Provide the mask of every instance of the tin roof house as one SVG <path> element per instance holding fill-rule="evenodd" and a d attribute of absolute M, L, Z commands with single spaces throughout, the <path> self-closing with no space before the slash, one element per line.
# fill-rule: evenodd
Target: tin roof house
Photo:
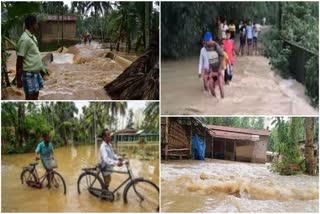
<path fill-rule="evenodd" d="M 166 117 L 168 118 L 161 118 L 161 150 L 162 158 L 166 159 L 173 158 L 192 158 L 192 141 L 194 136 L 197 135 L 204 143 L 205 152 L 204 153 L 205 158 L 209 158 L 239 161 L 258 163 L 265 163 L 267 159 L 266 155 L 267 147 L 269 141 L 270 131 L 263 129 L 251 129 L 212 125 L 207 125 L 195 118 Z"/>

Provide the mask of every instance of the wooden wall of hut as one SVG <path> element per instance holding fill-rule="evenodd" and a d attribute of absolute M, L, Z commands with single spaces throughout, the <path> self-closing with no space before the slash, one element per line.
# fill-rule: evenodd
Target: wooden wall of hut
<path fill-rule="evenodd" d="M 176 159 L 191 158 L 191 145 L 192 136 L 198 134 L 203 140 L 205 137 L 205 127 L 198 121 L 193 118 L 186 118 L 171 117 L 167 118 L 161 118 L 161 150 L 162 158 L 166 159 Z"/>

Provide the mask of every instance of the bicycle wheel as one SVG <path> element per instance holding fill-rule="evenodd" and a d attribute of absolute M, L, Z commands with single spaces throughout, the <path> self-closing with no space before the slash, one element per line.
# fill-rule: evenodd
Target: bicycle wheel
<path fill-rule="evenodd" d="M 30 183 L 36 183 L 37 179 L 36 181 L 36 177 L 33 173 L 32 174 L 30 169 L 29 169 L 24 169 L 21 174 L 20 176 L 21 182 L 21 184 L 25 184 L 29 186 L 30 186 Z"/>
<path fill-rule="evenodd" d="M 52 190 L 59 192 L 63 192 L 61 193 L 66 194 L 66 186 L 65 182 L 63 178 L 58 172 L 54 171 L 52 171 L 50 175 L 50 186 L 51 190 Z"/>
<path fill-rule="evenodd" d="M 96 173 L 92 172 L 83 172 L 79 177 L 77 184 L 78 193 L 80 194 L 82 192 L 89 191 L 89 188 L 103 189 L 104 187 L 104 183 L 102 180 Z"/>
<path fill-rule="evenodd" d="M 124 192 L 123 198 L 125 203 L 140 203 L 141 208 L 142 207 L 146 209 L 145 210 L 150 212 L 155 211 L 159 211 L 159 187 L 152 182 L 148 180 L 146 180 L 142 178 L 137 178 L 132 181 L 125 187 Z"/>

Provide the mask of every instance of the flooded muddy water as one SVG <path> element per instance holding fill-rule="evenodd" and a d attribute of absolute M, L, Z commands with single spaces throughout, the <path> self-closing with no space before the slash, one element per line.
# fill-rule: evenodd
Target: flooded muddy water
<path fill-rule="evenodd" d="M 2 189 L 1 193 L 2 197 L 2 212 L 151 212 L 143 207 L 139 207 L 139 203 L 131 203 L 125 204 L 122 198 L 123 188 L 120 189 L 120 199 L 113 202 L 102 200 L 93 196 L 88 193 L 79 195 L 77 191 L 77 181 L 79 176 L 82 172 L 82 168 L 95 166 L 99 159 L 94 145 L 80 145 L 78 146 L 71 146 L 56 148 L 54 152 L 58 167 L 56 170 L 62 175 L 65 180 L 67 188 L 67 194 L 63 196 L 49 190 L 47 188 L 37 189 L 22 185 L 19 177 L 23 167 L 34 161 L 34 154 L 2 155 L 1 175 L 2 181 Z M 135 177 L 143 177 L 152 181 L 159 186 L 159 155 L 158 144 L 154 144 L 143 148 L 150 152 L 148 156 L 143 158 L 137 153 L 135 148 L 139 148 L 139 152 L 142 148 L 135 145 L 123 148 L 118 146 L 119 152 L 128 154 L 127 156 L 130 160 L 132 170 Z M 124 181 L 128 175 L 116 174 L 112 174 L 112 179 L 110 187 L 112 189 Z M 44 173 L 44 169 L 39 164 L 38 168 L 40 176 Z M 125 170 L 125 167 L 116 167 L 115 170 Z"/>
<path fill-rule="evenodd" d="M 40 92 L 39 99 L 44 100 L 108 100 L 110 99 L 103 88 L 106 84 L 112 81 L 120 75 L 123 71 L 131 62 L 127 59 L 122 61 L 110 59 L 106 56 L 110 51 L 106 49 L 102 49 L 100 44 L 92 41 L 91 45 L 78 44 L 69 48 L 60 49 L 53 53 L 54 61 L 47 66 L 50 75 L 45 77 L 45 86 Z M 6 90 L 7 98 L 5 98 L 14 100 L 19 99 L 24 99 L 24 94 L 23 90 L 12 87 Z M 16 56 L 13 52 L 7 63 L 9 71 L 11 71 L 10 78 L 13 79 L 15 75 L 15 70 Z M 133 60 L 135 55 L 130 55 Z M 42 53 L 44 56 L 46 53 Z"/>
<path fill-rule="evenodd" d="M 304 86 L 293 79 L 287 80 L 281 78 L 272 71 L 267 58 L 260 56 L 241 56 L 236 58 L 233 78 L 232 82 L 224 87 L 225 91 L 225 98 L 222 100 L 218 94 L 218 99 L 212 96 L 204 93 L 202 80 L 198 79 L 198 57 L 192 57 L 174 61 L 163 61 L 161 69 L 161 81 L 162 85 L 161 90 L 161 106 L 163 114 L 192 114 L 239 115 L 272 115 L 276 114 L 293 115 L 318 115 L 318 110 L 313 108 L 310 104 L 309 98 L 305 95 Z M 218 86 L 215 91 L 220 94 Z"/>
<path fill-rule="evenodd" d="M 163 212 L 230 212 L 319 212 L 319 176 L 298 175 L 294 176 L 281 176 L 270 172 L 265 164 L 244 163 L 220 160 L 213 160 L 199 161 L 185 160 L 183 161 L 171 161 L 162 163 L 161 168 L 161 206 Z"/>

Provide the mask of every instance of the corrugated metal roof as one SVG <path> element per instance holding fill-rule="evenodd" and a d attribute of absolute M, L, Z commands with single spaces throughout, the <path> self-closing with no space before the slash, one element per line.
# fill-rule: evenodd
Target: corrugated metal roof
<path fill-rule="evenodd" d="M 218 138 L 228 139 L 239 140 L 254 141 L 258 141 L 260 140 L 260 136 L 258 135 L 246 134 L 233 132 L 223 131 L 222 131 L 215 130 L 210 132 L 211 136 Z"/>
<path fill-rule="evenodd" d="M 215 125 L 207 125 L 208 128 L 215 132 L 218 131 L 229 132 L 233 133 L 237 133 L 253 135 L 266 136 L 270 136 L 271 132 L 265 129 L 253 129 L 243 128 L 231 127 Z"/>
<path fill-rule="evenodd" d="M 127 129 L 123 129 L 116 132 L 113 134 L 136 134 L 138 130 L 131 128 L 125 128 Z"/>

